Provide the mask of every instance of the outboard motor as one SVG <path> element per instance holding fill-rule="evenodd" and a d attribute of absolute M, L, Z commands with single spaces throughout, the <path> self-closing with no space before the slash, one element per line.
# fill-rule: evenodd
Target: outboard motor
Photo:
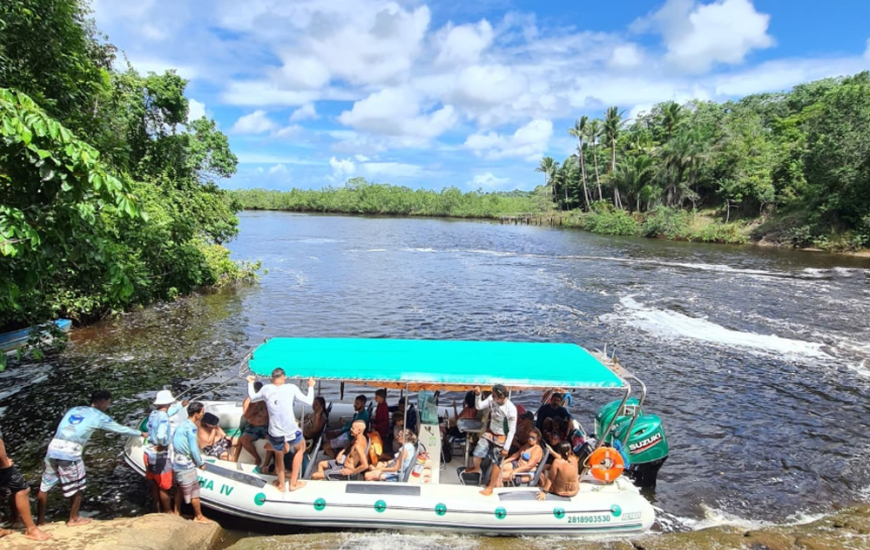
<path fill-rule="evenodd" d="M 610 444 L 615 438 L 623 442 L 630 464 L 625 471 L 625 475 L 632 479 L 635 485 L 642 488 L 655 488 L 658 472 L 669 454 L 669 449 L 660 418 L 656 415 L 645 415 L 639 407 L 639 400 L 631 397 L 620 411 L 621 400 L 614 401 L 600 408 L 595 417 L 595 434 L 598 439 L 604 438 L 605 444 Z M 616 418 L 609 434 L 603 433 L 615 416 Z M 637 417 L 632 425 L 632 419 L 636 413 Z M 631 434 L 626 433 L 631 425 Z"/>
<path fill-rule="evenodd" d="M 621 422 L 614 431 L 614 437 L 625 443 L 628 453 L 630 464 L 625 473 L 638 487 L 655 489 L 658 471 L 664 463 L 669 453 L 669 448 L 660 418 L 656 415 L 650 414 L 639 416 L 631 427 L 631 433 L 626 433 L 631 424 L 630 420 Z"/>

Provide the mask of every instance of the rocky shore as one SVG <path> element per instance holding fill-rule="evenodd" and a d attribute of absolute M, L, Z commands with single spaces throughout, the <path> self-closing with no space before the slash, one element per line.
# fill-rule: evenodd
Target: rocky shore
<path fill-rule="evenodd" d="M 47 550 L 152 550 L 163 549 L 184 550 L 273 550 L 295 548 L 334 550 L 338 549 L 404 547 L 435 549 L 458 548 L 480 550 L 559 550 L 718 550 L 735 549 L 760 550 L 870 550 L 870 504 L 842 510 L 813 522 L 799 525 L 772 526 L 752 531 L 729 525 L 689 532 L 647 535 L 626 539 L 587 541 L 562 538 L 508 538 L 432 535 L 385 534 L 377 532 L 337 532 L 271 536 L 252 536 L 229 543 L 236 537 L 222 530 L 217 524 L 199 525 L 173 516 L 152 514 L 140 517 L 94 522 L 86 526 L 71 529 L 59 522 L 45 528 L 55 538 L 47 543 L 34 543 L 17 534 L 2 539 L 2 548 L 13 550 L 28 550 L 36 548 Z"/>

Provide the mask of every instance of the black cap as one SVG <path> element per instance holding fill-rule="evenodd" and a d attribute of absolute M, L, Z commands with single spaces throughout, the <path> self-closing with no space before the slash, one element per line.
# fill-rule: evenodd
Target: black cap
<path fill-rule="evenodd" d="M 508 393 L 507 389 L 503 384 L 497 384 L 492 387 L 492 391 L 495 396 L 500 397 L 507 397 Z"/>
<path fill-rule="evenodd" d="M 218 426 L 219 422 L 219 418 L 212 413 L 205 413 L 201 420 L 201 425 L 214 426 Z"/>

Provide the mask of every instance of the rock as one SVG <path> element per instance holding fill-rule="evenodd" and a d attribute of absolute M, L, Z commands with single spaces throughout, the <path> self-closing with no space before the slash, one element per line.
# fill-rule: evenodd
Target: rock
<path fill-rule="evenodd" d="M 208 550 L 220 537 L 222 530 L 217 523 L 207 524 L 196 524 L 189 520 L 166 514 L 150 514 L 141 517 L 116 519 L 103 521 L 96 520 L 86 525 L 72 528 L 68 527 L 62 522 L 55 522 L 46 526 L 42 529 L 53 536 L 52 540 L 45 542 L 37 542 L 27 539 L 19 532 L 1 539 L 0 546 L 5 550 L 29 550 L 34 549 L 51 550 Z"/>

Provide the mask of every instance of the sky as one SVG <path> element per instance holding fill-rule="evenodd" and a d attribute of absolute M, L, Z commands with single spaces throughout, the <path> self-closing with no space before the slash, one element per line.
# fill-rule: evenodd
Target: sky
<path fill-rule="evenodd" d="M 801 82 L 870 70 L 870 2 L 854 0 L 613 0 L 609 2 L 505 0 L 450 1 L 375 0 L 92 0 L 97 25 L 140 72 L 174 70 L 190 81 L 187 90 L 192 118 L 209 115 L 227 135 L 239 161 L 238 174 L 220 183 L 224 188 L 315 188 L 342 185 L 350 176 L 417 188 L 497 191 L 535 188 L 544 176 L 533 171 L 545 154 L 561 160 L 577 148 L 568 130 L 581 115 L 601 117 L 606 106 L 617 105 L 631 118 L 661 101 L 726 100 L 761 92 L 784 91 Z"/>

